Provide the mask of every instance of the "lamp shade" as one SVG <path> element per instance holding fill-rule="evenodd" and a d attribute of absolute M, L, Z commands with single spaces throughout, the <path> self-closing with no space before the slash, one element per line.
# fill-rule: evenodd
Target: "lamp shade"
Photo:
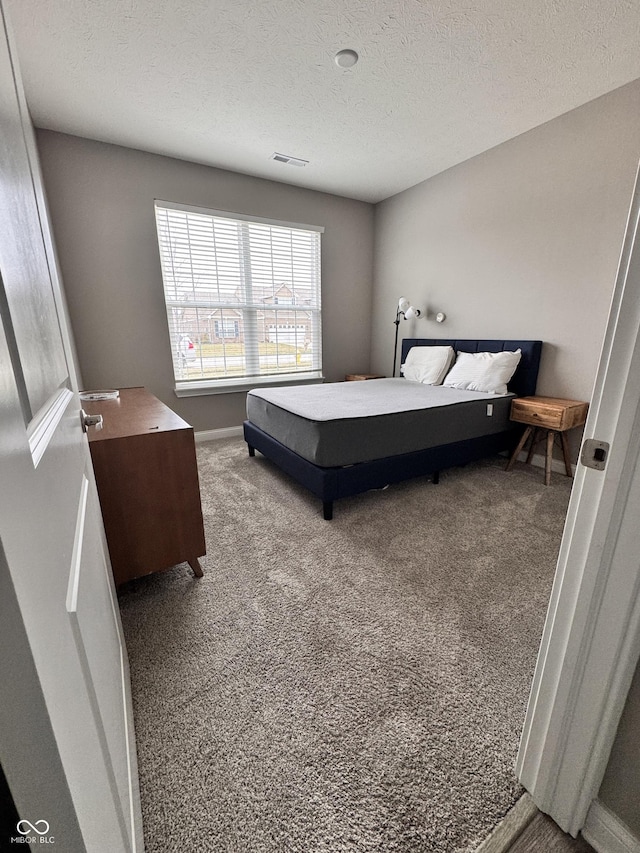
<path fill-rule="evenodd" d="M 409 306 L 405 313 L 405 319 L 409 320 L 413 318 L 419 318 L 421 314 L 421 310 L 412 306 Z"/>
<path fill-rule="evenodd" d="M 408 299 L 404 297 L 400 297 L 398 304 L 398 311 L 405 313 L 410 307 L 410 303 Z"/>

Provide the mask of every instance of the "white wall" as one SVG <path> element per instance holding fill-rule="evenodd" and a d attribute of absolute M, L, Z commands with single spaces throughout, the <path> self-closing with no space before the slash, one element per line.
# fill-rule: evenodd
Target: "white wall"
<path fill-rule="evenodd" d="M 448 314 L 443 325 L 422 320 L 400 324 L 403 336 L 541 339 L 545 342 L 537 393 L 586 400 L 590 398 L 640 152 L 640 81 L 636 81 L 455 167 L 381 203 L 376 209 L 372 370 L 390 373 L 392 364 L 395 305 L 402 294 L 419 306 Z"/>
<path fill-rule="evenodd" d="M 325 376 L 334 381 L 348 372 L 368 371 L 370 355 L 370 321 L 372 290 L 373 207 L 369 204 L 112 145 L 47 131 L 38 131 L 38 143 L 55 236 L 84 386 L 89 388 L 145 386 L 199 430 L 239 425 L 245 417 L 245 393 L 236 393 L 178 399 L 174 393 L 173 372 L 155 226 L 153 201 L 159 199 L 300 223 L 326 226 L 322 239 L 323 347 Z"/>

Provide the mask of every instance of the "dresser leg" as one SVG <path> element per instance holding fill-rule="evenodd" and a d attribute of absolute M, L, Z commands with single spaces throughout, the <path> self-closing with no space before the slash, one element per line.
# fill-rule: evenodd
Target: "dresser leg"
<path fill-rule="evenodd" d="M 203 578 L 203 571 L 199 562 L 198 558 L 193 558 L 188 560 L 189 565 L 193 571 L 195 578 Z"/>

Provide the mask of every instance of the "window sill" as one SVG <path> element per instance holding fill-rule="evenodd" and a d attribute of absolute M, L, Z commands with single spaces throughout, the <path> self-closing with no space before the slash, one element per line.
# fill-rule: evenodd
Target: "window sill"
<path fill-rule="evenodd" d="M 177 397 L 183 397 L 212 395 L 224 393 L 244 393 L 256 387 L 274 387 L 284 385 L 301 384 L 318 384 L 324 382 L 324 377 L 319 371 L 307 372 L 308 373 L 263 376 L 251 378 L 194 381 L 181 383 L 177 382 L 174 390 Z"/>

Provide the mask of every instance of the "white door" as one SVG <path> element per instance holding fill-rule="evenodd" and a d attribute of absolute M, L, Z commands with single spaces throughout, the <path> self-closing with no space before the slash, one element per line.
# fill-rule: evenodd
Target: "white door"
<path fill-rule="evenodd" d="M 0 5 L 0 442 L 0 576 L 2 596 L 0 674 L 3 691 L 0 716 L 0 759 L 20 816 L 15 838 L 33 837 L 53 850 L 105 852 L 143 850 L 128 669 L 114 587 L 107 558 L 87 442 L 83 432 L 73 363 L 44 201 L 34 138 L 5 21 Z"/>
<path fill-rule="evenodd" d="M 602 470 L 588 466 L 598 448 L 583 444 L 583 458 L 577 469 L 555 579 L 518 758 L 518 776 L 541 809 L 551 815 L 562 828 L 574 835 L 584 826 L 598 792 L 640 651 L 640 408 L 640 180 L 637 179 L 603 348 L 585 432 L 585 442 L 592 439 L 609 445 Z"/>

